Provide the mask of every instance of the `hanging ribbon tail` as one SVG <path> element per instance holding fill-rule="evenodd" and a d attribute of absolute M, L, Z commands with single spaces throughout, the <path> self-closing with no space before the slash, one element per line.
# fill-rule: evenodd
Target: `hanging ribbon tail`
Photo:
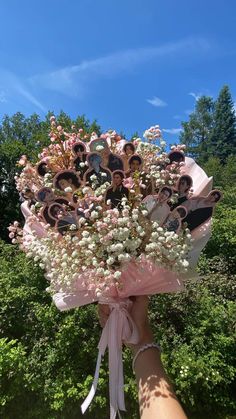
<path fill-rule="evenodd" d="M 137 343 L 139 338 L 137 328 L 130 315 L 127 309 L 132 303 L 130 300 L 109 304 L 111 311 L 101 336 L 98 347 L 99 351 L 97 361 L 96 369 L 92 386 L 88 395 L 81 407 L 82 413 L 85 412 L 91 403 L 96 392 L 99 376 L 99 372 L 102 358 L 108 346 L 109 351 L 109 384 L 110 406 L 110 419 L 115 419 L 118 412 L 120 418 L 119 410 L 125 411 L 124 390 L 123 365 L 122 360 L 122 346 L 123 342 L 134 344 Z"/>

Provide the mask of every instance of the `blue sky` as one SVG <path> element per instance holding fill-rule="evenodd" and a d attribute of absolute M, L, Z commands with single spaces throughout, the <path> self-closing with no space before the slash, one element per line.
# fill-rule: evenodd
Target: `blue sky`
<path fill-rule="evenodd" d="M 230 87 L 233 99 L 236 100 L 236 37 L 235 28 L 236 4 L 235 0 L 220 1 L 215 0 L 70 0 L 2 0 L 0 12 L 1 17 L 0 34 L 0 119 L 5 114 L 12 114 L 18 111 L 28 115 L 36 111 L 42 118 L 48 110 L 58 113 L 61 109 L 73 117 L 79 114 L 84 114 L 91 120 L 96 118 L 104 130 L 111 128 L 124 132 L 129 136 L 137 130 L 140 134 L 151 125 L 158 124 L 165 130 L 164 136 L 168 142 L 176 142 L 182 121 L 188 119 L 188 115 L 194 108 L 196 97 L 202 94 L 210 95 L 216 98 L 221 87 L 227 83 Z"/>

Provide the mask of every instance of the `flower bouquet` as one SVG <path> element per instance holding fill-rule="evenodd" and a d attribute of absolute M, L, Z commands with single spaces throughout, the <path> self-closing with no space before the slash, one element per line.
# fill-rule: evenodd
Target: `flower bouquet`
<path fill-rule="evenodd" d="M 184 278 L 192 272 L 201 251 L 210 236 L 211 219 L 215 204 L 221 197 L 220 190 L 211 191 L 212 181 L 194 161 L 184 155 L 184 145 L 173 146 L 169 154 L 165 150 L 165 145 L 158 124 L 145 131 L 143 140 L 134 137 L 130 142 L 123 139 L 114 131 L 109 131 L 99 136 L 95 133 L 86 136 L 82 129 L 68 133 L 58 123 L 53 115 L 51 119 L 50 145 L 44 148 L 39 156 L 39 161 L 33 164 L 23 155 L 18 163 L 24 168 L 16 177 L 16 185 L 22 200 L 21 209 L 26 222 L 22 229 L 16 221 L 9 227 L 12 243 L 19 243 L 21 249 L 43 269 L 49 282 L 48 290 L 59 310 L 66 310 L 94 302 L 110 304 L 111 313 L 101 336 L 97 366 L 93 386 L 82 407 L 83 412 L 88 408 L 96 390 L 101 359 L 108 345 L 109 353 L 111 418 L 115 418 L 118 409 L 125 410 L 123 391 L 122 341 L 133 343 L 138 341 L 137 329 L 129 315 L 129 307 L 132 303 L 129 297 L 179 291 L 183 289 Z"/>

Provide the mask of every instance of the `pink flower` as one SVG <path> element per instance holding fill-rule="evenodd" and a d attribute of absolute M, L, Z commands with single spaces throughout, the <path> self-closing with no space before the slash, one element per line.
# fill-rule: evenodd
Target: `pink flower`
<path fill-rule="evenodd" d="M 59 125 L 58 127 L 57 125 L 57 131 L 60 132 L 64 129 L 61 128 L 63 127 Z"/>
<path fill-rule="evenodd" d="M 50 138 L 53 143 L 56 139 L 57 138 L 55 134 L 53 134 L 53 136 L 52 134 Z"/>
<path fill-rule="evenodd" d="M 123 181 L 123 185 L 129 189 L 132 189 L 134 185 L 134 181 L 133 181 L 132 177 L 127 177 L 129 178 L 125 178 Z"/>
<path fill-rule="evenodd" d="M 18 162 L 19 165 L 24 166 L 26 165 L 27 159 L 26 155 L 22 155 L 19 161 Z"/>

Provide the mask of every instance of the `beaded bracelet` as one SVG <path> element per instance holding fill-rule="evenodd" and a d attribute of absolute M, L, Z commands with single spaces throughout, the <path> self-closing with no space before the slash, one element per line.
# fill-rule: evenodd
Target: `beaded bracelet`
<path fill-rule="evenodd" d="M 138 350 L 133 359 L 132 365 L 133 373 L 134 371 L 135 363 L 137 359 L 140 354 L 141 353 L 150 348 L 155 348 L 159 350 L 161 353 L 161 349 L 159 345 L 153 342 L 154 343 L 145 344 Z"/>

